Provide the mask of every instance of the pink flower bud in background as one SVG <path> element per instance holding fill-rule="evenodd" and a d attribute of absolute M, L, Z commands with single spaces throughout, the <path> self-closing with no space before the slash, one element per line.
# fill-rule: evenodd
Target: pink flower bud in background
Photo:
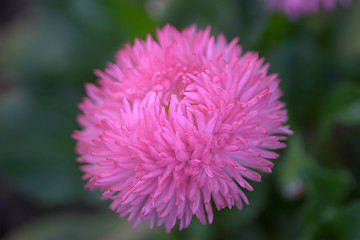
<path fill-rule="evenodd" d="M 314 13 L 318 12 L 323 9 L 327 11 L 333 10 L 338 2 L 343 5 L 349 5 L 351 2 L 351 0 L 267 0 L 271 8 L 279 11 L 284 13 L 289 18 L 294 20 L 298 19 L 303 15 L 309 13 Z"/>
<path fill-rule="evenodd" d="M 241 210 L 243 203 L 249 204 L 243 189 L 254 191 L 248 180 L 261 182 L 260 172 L 270 173 L 274 164 L 267 159 L 276 159 L 279 155 L 270 150 L 285 148 L 283 141 L 292 132 L 285 123 L 288 119 L 285 104 L 278 100 L 282 94 L 276 74 L 267 75 L 269 65 L 253 51 L 243 54 L 237 38 L 228 43 L 222 33 L 216 38 L 210 35 L 210 27 L 198 31 L 195 25 L 180 31 L 168 25 L 157 31 L 158 43 L 149 35 L 145 41 L 136 39 L 134 45 L 127 44 L 116 53 L 115 63 L 110 63 L 104 71 L 95 71 L 98 78 L 97 85 L 86 84 L 87 96 L 79 106 L 83 113 L 77 119 L 83 130 L 75 131 L 73 136 L 77 141 L 78 162 L 83 163 L 81 169 L 85 174 L 83 179 L 89 179 L 86 187 L 90 189 L 101 189 L 103 199 L 112 199 L 111 209 L 123 217 L 128 215 L 128 221 L 135 221 L 134 228 L 142 221 L 150 219 L 151 228 L 164 224 L 168 233 L 179 219 L 180 229 L 187 228 L 194 214 L 204 224 L 213 222 L 212 200 L 217 209 L 236 207 Z"/>

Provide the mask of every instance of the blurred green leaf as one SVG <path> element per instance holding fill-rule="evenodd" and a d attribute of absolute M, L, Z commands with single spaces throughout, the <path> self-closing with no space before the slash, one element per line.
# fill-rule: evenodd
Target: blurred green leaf
<path fill-rule="evenodd" d="M 351 175 L 347 171 L 337 170 L 331 170 L 317 167 L 301 172 L 304 179 L 307 192 L 308 200 L 308 211 L 303 211 L 305 218 L 311 219 L 313 214 L 321 211 L 323 207 L 330 205 L 335 205 L 342 204 L 348 196 L 352 179 Z"/>
<path fill-rule="evenodd" d="M 280 160 L 278 165 L 278 169 L 276 172 L 279 184 L 282 191 L 283 196 L 288 199 L 293 200 L 299 198 L 303 194 L 304 188 L 304 182 L 300 174 L 305 170 L 313 168 L 316 164 L 312 156 L 307 153 L 305 149 L 303 137 L 300 131 L 295 130 L 294 136 L 291 136 L 288 142 L 288 146 Z"/>
<path fill-rule="evenodd" d="M 338 112 L 336 115 L 334 120 L 337 122 L 339 122 L 348 125 L 360 125 L 360 98 L 359 96 L 359 100 L 351 104 L 349 104 L 349 106 L 344 108 L 343 110 Z"/>
<path fill-rule="evenodd" d="M 329 229 L 334 229 L 334 231 L 338 233 L 337 235 L 341 237 L 345 240 L 355 240 L 360 239 L 360 201 L 356 200 L 344 206 L 339 208 L 332 216 L 329 222 Z"/>
<path fill-rule="evenodd" d="M 135 240 L 148 239 L 157 234 L 157 231 L 152 231 L 147 227 L 149 226 L 141 223 L 135 231 L 131 231 L 132 223 L 127 223 L 125 219 L 119 219 L 115 213 L 67 213 L 65 213 L 46 215 L 33 220 L 30 224 L 24 226 L 6 237 L 5 240 L 26 240 L 30 239 L 43 240 L 62 240 L 66 239 L 71 240 L 77 240 L 81 239 L 94 240 L 102 239 L 105 240 L 120 239 Z"/>
<path fill-rule="evenodd" d="M 302 240 L 309 239 L 325 239 L 329 240 L 333 239 L 335 240 L 339 239 L 348 240 L 355 240 L 359 239 L 360 235 L 360 231 L 359 227 L 360 223 L 360 203 L 357 199 L 357 201 L 351 202 L 343 206 L 327 206 L 322 213 L 316 221 L 308 222 L 307 227 L 305 233 L 301 238 Z"/>
<path fill-rule="evenodd" d="M 359 115 L 360 89 L 360 85 L 354 82 L 343 81 L 333 87 L 325 97 L 321 105 L 322 106 L 319 119 L 318 117 L 318 132 L 317 137 L 318 151 L 318 156 L 322 155 L 322 159 L 328 158 L 328 162 L 332 162 L 336 161 L 341 163 L 345 163 L 343 159 L 343 153 L 336 153 L 337 147 L 340 144 L 335 142 L 337 142 L 336 136 L 333 136 L 336 124 L 355 126 L 360 126 Z"/>
<path fill-rule="evenodd" d="M 340 59 L 349 63 L 360 60 L 360 30 L 359 26 L 360 18 L 360 1 L 353 1 L 352 6 L 347 11 L 345 20 L 341 22 L 342 24 L 337 26 L 336 38 L 338 43 L 337 54 L 340 58 Z"/>
<path fill-rule="evenodd" d="M 351 187 L 352 177 L 347 171 L 341 170 L 331 170 L 319 167 L 315 167 L 302 172 L 302 176 L 305 182 L 306 196 L 306 201 L 300 215 L 305 228 L 302 239 L 343 239 L 345 232 L 338 233 L 340 236 L 335 235 L 331 232 L 325 231 L 327 223 L 335 218 L 332 216 L 345 204 L 350 192 Z"/>
<path fill-rule="evenodd" d="M 154 33 L 156 25 L 149 17 L 146 13 L 143 1 L 135 1 L 113 0 L 109 0 L 107 1 L 103 1 L 100 3 L 110 17 L 112 22 L 117 25 L 119 31 L 125 32 L 129 40 L 133 41 L 134 38 L 138 38 L 145 39 L 146 35 L 150 33 Z"/>
<path fill-rule="evenodd" d="M 342 117 L 343 114 L 348 114 L 350 115 L 343 118 L 352 118 L 354 113 L 355 115 L 355 119 L 358 113 L 356 108 L 357 108 L 356 104 L 360 101 L 360 84 L 353 82 L 347 81 L 343 81 L 338 84 L 334 86 L 324 100 L 321 110 L 322 110 L 320 121 L 322 121 L 319 124 L 323 133 L 328 132 L 329 125 L 330 125 L 335 121 Z M 327 137 L 326 135 L 322 137 Z"/>

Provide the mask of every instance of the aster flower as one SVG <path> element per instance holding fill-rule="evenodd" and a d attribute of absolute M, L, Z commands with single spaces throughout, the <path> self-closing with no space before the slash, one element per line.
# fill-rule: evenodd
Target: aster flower
<path fill-rule="evenodd" d="M 86 84 L 87 96 L 79 106 L 83 113 L 77 119 L 83 129 L 75 132 L 73 136 L 77 141 L 78 161 L 84 164 L 80 167 L 85 174 L 83 179 L 89 179 L 86 187 L 90 189 L 102 189 L 102 199 L 113 199 L 110 208 L 115 211 L 122 217 L 128 215 L 128 221 L 135 221 L 134 228 L 142 221 L 150 219 L 150 228 L 164 224 L 168 233 L 179 219 L 180 229 L 187 228 L 194 214 L 204 224 L 213 222 L 212 200 L 218 210 L 235 206 L 239 209 L 248 201 L 242 189 L 254 191 L 248 180 L 259 182 L 262 176 L 257 171 L 270 173 L 274 163 L 266 159 L 276 159 L 278 154 L 268 150 L 284 148 L 285 136 L 293 133 L 288 126 L 283 125 L 287 120 L 287 112 L 284 108 L 285 104 L 278 100 L 282 94 L 278 86 L 280 82 L 276 75 L 267 75 L 269 65 L 254 52 L 242 54 L 237 38 L 227 44 L 225 37 L 221 34 L 216 38 L 210 35 L 210 27 L 198 31 L 195 25 L 180 31 L 167 24 L 163 29 L 157 29 L 157 43 L 149 34 L 145 41 L 136 39 L 134 45 L 127 44 L 117 52 L 115 63 L 110 63 L 104 72 L 96 70 L 98 85 Z"/>
<path fill-rule="evenodd" d="M 314 13 L 319 12 L 323 7 L 326 11 L 330 11 L 334 9 L 338 1 L 342 5 L 347 5 L 351 3 L 351 0 L 267 0 L 270 7 L 284 13 L 286 15 L 291 19 L 295 20 L 299 18 L 303 15 L 307 13 Z"/>

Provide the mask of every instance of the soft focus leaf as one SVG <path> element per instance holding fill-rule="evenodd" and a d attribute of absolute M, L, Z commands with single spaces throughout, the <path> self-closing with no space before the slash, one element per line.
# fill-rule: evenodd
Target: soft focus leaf
<path fill-rule="evenodd" d="M 303 194 L 304 190 L 304 181 L 301 176 L 301 173 L 306 170 L 314 167 L 315 163 L 313 158 L 305 151 L 304 146 L 304 141 L 300 133 L 297 133 L 289 139 L 288 146 L 283 156 L 278 164 L 278 170 L 276 171 L 279 183 L 284 197 L 290 200 L 293 200 L 298 198 Z"/>
<path fill-rule="evenodd" d="M 349 164 L 358 166 L 358 159 L 355 155 L 358 148 L 356 143 L 352 139 L 357 139 L 356 135 L 357 135 L 360 124 L 358 120 L 359 111 L 358 106 L 360 99 L 360 84 L 348 81 L 343 81 L 332 88 L 324 99 L 318 121 L 319 126 L 317 139 L 318 143 L 317 155 L 322 160 L 327 159 L 328 162 L 337 163 L 342 165 Z M 352 170 L 357 171 L 358 167 L 354 168 L 355 169 L 349 168 Z M 342 140 L 338 139 L 341 135 Z M 345 156 L 348 160 L 344 160 Z"/>
<path fill-rule="evenodd" d="M 339 208 L 337 212 L 333 215 L 329 222 L 329 228 L 331 228 L 335 230 L 341 237 L 342 234 L 343 239 L 353 240 L 358 239 L 360 238 L 360 228 L 359 230 L 360 222 L 360 204 L 359 200 L 354 200 L 356 201 L 351 202 L 345 206 Z"/>
<path fill-rule="evenodd" d="M 360 57 L 360 29 L 358 25 L 360 21 L 360 1 L 353 1 L 352 7 L 348 11 L 346 20 L 342 22 L 342 26 L 338 26 L 339 30 L 336 37 L 339 45 L 337 52 L 340 58 L 351 64 L 351 62 L 359 63 Z"/>
<path fill-rule="evenodd" d="M 326 132 L 329 133 L 327 128 L 337 120 L 355 117 L 355 120 L 358 114 L 357 108 L 358 101 L 360 101 L 360 86 L 358 83 L 354 83 L 347 81 L 345 81 L 340 83 L 332 89 L 329 94 L 324 100 L 322 110 L 320 126 L 323 134 L 323 138 L 327 138 Z"/>
<path fill-rule="evenodd" d="M 335 115 L 335 120 L 336 122 L 340 122 L 344 124 L 351 125 L 359 125 L 360 123 L 360 100 L 351 104 L 347 107 L 342 110 L 343 111 L 338 112 L 336 116 Z"/>
<path fill-rule="evenodd" d="M 301 239 L 316 239 L 323 238 L 328 239 L 331 235 L 331 239 L 342 239 L 348 233 L 340 231 L 338 233 L 336 228 L 330 228 L 331 231 L 327 230 L 327 224 L 331 223 L 332 220 L 335 219 L 334 215 L 341 208 L 346 208 L 344 204 L 350 193 L 352 177 L 347 171 L 330 170 L 317 167 L 316 168 L 305 170 L 302 174 L 305 182 L 306 194 L 306 202 L 300 214 L 302 220 L 305 226 L 303 238 Z"/>
<path fill-rule="evenodd" d="M 144 7 L 142 1 L 128 1 L 108 0 L 101 3 L 103 8 L 105 9 L 111 20 L 113 24 L 117 26 L 119 31 L 125 32 L 129 39 L 140 38 L 145 39 L 146 35 L 150 33 L 154 33 L 156 25 L 152 21 L 145 12 Z"/>
<path fill-rule="evenodd" d="M 157 231 L 149 231 L 148 226 L 142 225 L 135 231 L 131 231 L 131 224 L 117 218 L 116 214 L 110 213 L 96 213 L 92 214 L 86 213 L 63 213 L 61 214 L 56 214 L 44 216 L 34 220 L 33 222 L 21 228 L 17 231 L 5 238 L 7 240 L 24 240 L 28 239 L 45 240 L 81 239 L 94 240 L 102 239 L 107 240 L 124 239 L 135 240 L 148 239 L 154 235 Z"/>

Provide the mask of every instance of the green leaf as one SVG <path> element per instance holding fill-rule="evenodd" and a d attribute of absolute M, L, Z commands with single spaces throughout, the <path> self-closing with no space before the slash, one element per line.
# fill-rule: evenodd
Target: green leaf
<path fill-rule="evenodd" d="M 349 172 L 342 170 L 332 170 L 319 167 L 315 167 L 302 172 L 302 178 L 304 179 L 306 192 L 306 200 L 300 213 L 300 217 L 304 225 L 304 233 L 301 239 L 328 239 L 328 233 L 323 229 L 327 229 L 326 225 L 334 219 L 334 214 L 345 204 L 346 200 L 349 196 L 351 188 L 351 184 L 353 179 Z M 322 237 L 316 237 L 319 235 L 324 236 Z M 336 239 L 344 239 L 342 238 L 333 238 Z"/>
<path fill-rule="evenodd" d="M 23 240 L 27 239 L 46 240 L 83 239 L 92 240 L 105 239 L 103 240 L 118 239 L 137 240 L 148 239 L 156 235 L 158 231 L 151 231 L 146 223 L 140 224 L 136 230 L 132 231 L 132 223 L 126 222 L 126 220 L 118 218 L 115 213 L 76 213 L 64 212 L 66 213 L 46 215 L 39 217 L 23 227 L 18 229 L 6 237 L 4 240 Z"/>
<path fill-rule="evenodd" d="M 335 37 L 337 40 L 337 44 L 336 48 L 338 57 L 344 62 L 342 63 L 347 63 L 351 64 L 355 61 L 360 61 L 360 30 L 359 26 L 360 18 L 360 1 L 353 1 L 351 7 L 347 11 L 346 15 L 346 19 L 340 22 L 336 27 L 336 33 Z"/>
<path fill-rule="evenodd" d="M 332 125 L 336 122 L 341 122 L 351 124 L 360 124 L 360 122 L 355 122 L 359 117 L 360 88 L 360 85 L 353 82 L 343 81 L 336 85 L 324 99 L 321 110 L 322 111 L 319 120 L 319 139 L 320 143 L 324 143 L 330 137 Z"/>
<path fill-rule="evenodd" d="M 105 1 L 102 1 L 101 4 L 109 16 L 111 20 L 117 27 L 119 31 L 126 33 L 129 40 L 133 41 L 134 38 L 140 38 L 145 39 L 146 35 L 150 33 L 154 33 L 156 25 L 149 17 L 146 13 L 143 1 L 135 1 L 113 0 L 109 0 Z"/>
<path fill-rule="evenodd" d="M 336 115 L 334 120 L 343 124 L 350 125 L 360 125 L 360 98 L 359 96 L 359 100 L 351 104 L 349 104 L 349 106 L 344 108 L 343 110 L 338 112 Z"/>
<path fill-rule="evenodd" d="M 279 160 L 278 165 L 274 168 L 278 168 L 275 172 L 283 195 L 285 198 L 294 200 L 303 194 L 304 188 L 304 183 L 301 174 L 304 170 L 313 168 L 316 164 L 313 157 L 305 151 L 304 142 L 300 131 L 295 130 L 295 134 L 289 138 L 288 142 L 288 146 L 284 153 Z"/>

